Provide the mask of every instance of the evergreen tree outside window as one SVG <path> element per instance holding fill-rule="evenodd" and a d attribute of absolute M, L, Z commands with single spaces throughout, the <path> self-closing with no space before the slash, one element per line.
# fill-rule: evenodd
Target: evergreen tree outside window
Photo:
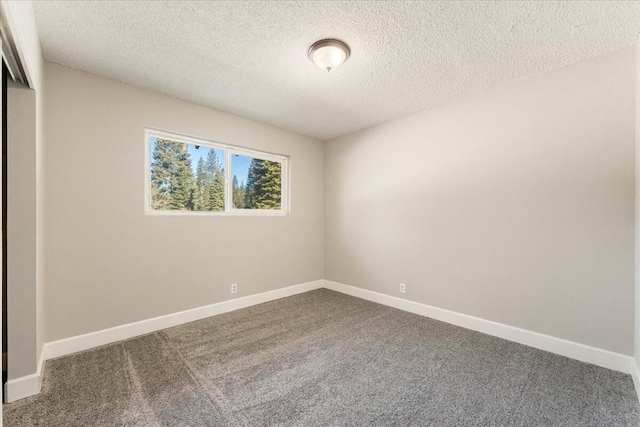
<path fill-rule="evenodd" d="M 234 199 L 234 209 L 259 209 L 280 210 L 282 199 L 282 170 L 281 163 L 273 161 L 234 154 L 232 160 L 232 164 Z"/>
<path fill-rule="evenodd" d="M 287 215 L 288 157 L 267 153 L 165 132 L 146 129 L 146 143 L 147 147 L 145 204 L 147 214 L 183 214 L 242 215 Z"/>

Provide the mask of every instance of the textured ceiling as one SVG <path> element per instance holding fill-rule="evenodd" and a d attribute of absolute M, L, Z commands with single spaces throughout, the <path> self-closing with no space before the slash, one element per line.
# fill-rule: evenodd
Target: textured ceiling
<path fill-rule="evenodd" d="M 50 61 L 264 122 L 325 140 L 421 110 L 507 82 L 521 79 L 635 44 L 640 25 L 640 2 L 541 2 L 537 1 L 509 2 L 307 2 L 153 2 L 147 1 L 59 2 L 35 1 L 36 16 L 45 58 Z M 307 59 L 307 48 L 316 40 L 329 37 L 342 39 L 351 46 L 352 56 L 340 69 L 327 75 L 318 69 Z"/>

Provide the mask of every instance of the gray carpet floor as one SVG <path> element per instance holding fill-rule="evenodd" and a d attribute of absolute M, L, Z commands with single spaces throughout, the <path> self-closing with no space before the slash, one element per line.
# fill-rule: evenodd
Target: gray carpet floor
<path fill-rule="evenodd" d="M 314 425 L 345 426 L 640 426 L 640 408 L 630 376 L 323 289 L 213 317 L 47 362 L 42 394 L 4 406 L 4 426 L 291 426 Z"/>

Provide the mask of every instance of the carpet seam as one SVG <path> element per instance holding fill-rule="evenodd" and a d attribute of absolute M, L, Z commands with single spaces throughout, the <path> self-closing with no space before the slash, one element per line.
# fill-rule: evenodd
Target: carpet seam
<path fill-rule="evenodd" d="M 125 364 L 126 366 L 124 370 L 127 382 L 129 386 L 134 392 L 134 394 L 138 393 L 141 397 L 142 413 L 148 413 L 153 414 L 155 419 L 155 413 L 151 407 L 147 404 L 146 400 L 142 397 L 144 394 L 140 382 L 134 379 L 137 374 L 137 370 L 129 352 L 123 342 L 117 344 L 121 347 L 125 357 Z M 155 425 L 160 426 L 160 423 Z M 156 422 L 158 421 L 154 419 Z"/>
<path fill-rule="evenodd" d="M 217 396 L 220 400 L 220 402 L 216 402 L 214 398 L 203 385 L 199 378 L 178 348 L 174 345 L 169 336 L 162 330 L 157 332 L 157 333 L 162 335 L 165 341 L 176 354 L 194 382 L 196 383 L 201 392 L 205 394 L 213 406 L 218 409 L 223 417 L 235 421 L 240 421 L 243 425 L 248 426 L 249 424 L 247 419 L 242 416 L 240 420 L 236 419 L 239 410 L 224 397 L 224 395 L 217 386 L 214 386 L 217 392 Z"/>

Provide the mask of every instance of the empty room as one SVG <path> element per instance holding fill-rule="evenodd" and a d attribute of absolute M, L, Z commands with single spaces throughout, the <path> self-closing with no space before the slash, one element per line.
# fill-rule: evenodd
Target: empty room
<path fill-rule="evenodd" d="M 2 156 L 2 388 L 1 423 L 5 426 L 640 426 L 640 85 L 640 1 L 0 1 Z"/>

